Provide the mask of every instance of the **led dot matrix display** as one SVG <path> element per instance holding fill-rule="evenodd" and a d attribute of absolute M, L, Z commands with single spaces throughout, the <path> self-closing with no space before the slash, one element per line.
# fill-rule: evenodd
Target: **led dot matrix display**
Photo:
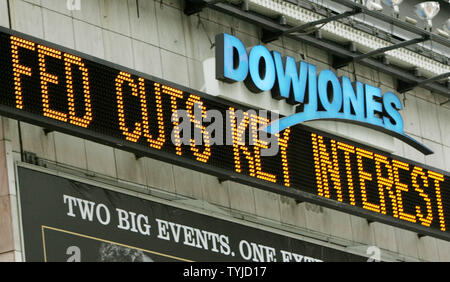
<path fill-rule="evenodd" d="M 260 152 L 271 145 L 261 139 L 257 130 L 271 121 L 243 107 L 156 79 L 140 76 L 123 68 L 55 46 L 1 29 L 0 34 L 0 112 L 4 115 L 130 151 L 140 156 L 149 156 L 213 174 L 223 179 L 230 179 L 351 213 L 446 239 L 450 239 L 450 181 L 447 173 L 394 158 L 387 154 L 317 132 L 302 126 L 287 129 L 276 135 L 279 146 L 277 156 L 264 156 Z M 231 140 L 233 145 L 221 145 L 213 144 L 219 132 L 208 129 L 214 122 L 221 124 L 223 139 L 221 143 Z M 181 124 L 187 120 L 191 125 L 191 132 L 183 132 Z M 221 113 L 222 119 L 208 117 L 210 109 Z M 187 143 L 182 141 L 191 133 Z M 200 143 L 193 136 L 201 136 Z M 184 112 L 185 116 L 179 116 L 180 110 Z"/>

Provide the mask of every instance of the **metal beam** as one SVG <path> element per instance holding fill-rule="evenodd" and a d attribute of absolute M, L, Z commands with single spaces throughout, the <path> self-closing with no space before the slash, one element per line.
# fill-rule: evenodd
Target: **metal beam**
<path fill-rule="evenodd" d="M 294 27 L 292 27 L 284 31 L 273 32 L 267 31 L 263 31 L 262 42 L 267 43 L 277 40 L 280 36 L 303 31 L 311 27 L 313 27 L 317 25 L 324 24 L 344 18 L 355 15 L 362 12 L 363 11 L 359 8 L 354 8 L 356 9 L 339 14 L 330 17 L 326 17 L 322 19 L 315 21 L 306 23 L 302 25 Z"/>
<path fill-rule="evenodd" d="M 226 1 L 224 0 L 185 0 L 184 13 L 189 16 L 200 12 L 208 5 L 213 5 L 222 2 Z"/>
<path fill-rule="evenodd" d="M 185 14 L 189 16 L 198 13 L 202 11 L 202 9 L 207 5 L 203 2 L 205 1 L 193 0 L 185 0 L 184 13 Z"/>
<path fill-rule="evenodd" d="M 243 20 L 254 24 L 266 30 L 275 32 L 288 30 L 287 26 L 283 26 L 276 22 L 263 16 L 250 12 L 245 12 L 235 6 L 224 3 L 220 3 L 213 5 L 207 5 L 211 8 L 224 13 L 229 14 Z M 317 38 L 314 36 L 306 34 L 297 35 L 293 34 L 287 34 L 286 36 L 293 39 L 304 42 L 317 48 L 323 49 L 334 55 L 346 58 L 356 56 L 351 51 L 335 43 Z M 401 68 L 390 65 L 386 65 L 376 59 L 370 58 L 365 58 L 359 63 L 405 81 L 414 82 L 420 82 L 419 78 Z M 436 93 L 440 94 L 445 97 L 450 98 L 450 93 L 447 87 L 435 82 L 432 82 L 424 85 L 424 88 Z"/>
<path fill-rule="evenodd" d="M 432 82 L 441 80 L 442 79 L 450 77 L 450 72 L 446 72 L 448 73 L 443 73 L 439 75 L 423 80 L 418 83 L 417 82 L 417 86 L 419 86 L 427 84 Z"/>
<path fill-rule="evenodd" d="M 43 129 L 45 136 L 46 136 L 54 131 L 54 130 L 49 129 L 45 128 Z"/>
<path fill-rule="evenodd" d="M 139 0 L 136 0 L 137 14 L 138 19 L 140 16 L 139 4 Z"/>
<path fill-rule="evenodd" d="M 283 32 L 283 35 L 292 33 L 302 31 L 314 26 L 322 24 L 325 24 L 329 22 L 334 21 L 351 16 L 358 14 L 362 12 L 362 9 L 358 8 L 354 8 L 356 9 L 339 14 L 330 17 L 326 17 L 322 19 L 304 24 L 299 26 L 290 28 L 287 30 Z"/>
<path fill-rule="evenodd" d="M 419 81 L 413 82 L 406 82 L 398 79 L 397 90 L 399 93 L 403 93 L 409 91 L 418 86 L 423 86 L 445 78 L 449 78 L 450 76 L 450 72 L 447 72 L 430 78 Z M 450 90 L 447 89 L 448 93 Z"/>
<path fill-rule="evenodd" d="M 415 44 L 420 43 L 426 41 L 430 39 L 428 36 L 423 36 L 422 38 L 418 38 L 406 41 L 405 41 L 385 47 L 381 48 L 359 55 L 349 58 L 343 58 L 337 57 L 333 58 L 333 68 L 340 68 L 345 66 L 352 62 L 356 62 L 373 56 L 382 54 L 388 51 L 396 49 Z"/>

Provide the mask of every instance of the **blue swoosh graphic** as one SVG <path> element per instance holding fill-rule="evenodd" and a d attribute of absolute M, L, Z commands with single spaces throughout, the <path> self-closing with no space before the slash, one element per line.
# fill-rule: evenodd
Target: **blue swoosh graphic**
<path fill-rule="evenodd" d="M 361 125 L 383 132 L 399 139 L 418 150 L 426 155 L 433 154 L 433 151 L 406 134 L 391 130 L 379 125 L 368 123 L 364 121 L 359 119 L 354 115 L 350 115 L 338 112 L 339 113 L 332 113 L 324 111 L 311 112 L 307 111 L 308 112 L 300 112 L 280 119 L 272 122 L 266 127 L 263 127 L 260 129 L 271 134 L 275 134 L 280 132 L 287 128 L 307 121 L 322 120 L 330 120 L 341 121 Z"/>

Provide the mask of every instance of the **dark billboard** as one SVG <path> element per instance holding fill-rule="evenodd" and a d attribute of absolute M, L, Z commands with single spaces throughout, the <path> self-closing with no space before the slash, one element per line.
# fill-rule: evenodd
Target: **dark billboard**
<path fill-rule="evenodd" d="M 367 261 L 367 258 L 316 244 L 288 237 L 229 221 L 113 191 L 62 177 L 18 166 L 19 188 L 24 248 L 26 261 L 98 261 L 113 262 L 117 261 L 136 262 L 193 261 L 214 262 L 227 261 L 270 262 Z"/>

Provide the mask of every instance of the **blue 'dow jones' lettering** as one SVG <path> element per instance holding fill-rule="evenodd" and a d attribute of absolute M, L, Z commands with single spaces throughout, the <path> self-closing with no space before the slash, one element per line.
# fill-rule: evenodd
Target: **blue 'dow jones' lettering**
<path fill-rule="evenodd" d="M 403 120 L 399 112 L 402 108 L 402 103 L 396 95 L 390 92 L 382 93 L 380 88 L 357 81 L 353 84 L 347 76 L 337 77 L 332 70 L 323 70 L 318 74 L 316 66 L 302 61 L 298 62 L 293 58 L 289 56 L 282 57 L 281 53 L 274 51 L 270 52 L 265 46 L 260 45 L 254 46 L 248 53 L 242 41 L 231 35 L 223 33 L 216 36 L 216 79 L 229 83 L 244 81 L 249 90 L 255 93 L 271 91 L 272 97 L 278 100 L 285 99 L 287 103 L 298 106 L 299 111 L 295 114 L 282 118 L 276 122 L 277 126 L 268 126 L 265 130 L 273 134 L 283 130 L 288 127 L 307 121 L 318 120 L 338 120 L 366 126 L 386 133 L 398 138 L 427 155 L 433 153 L 430 149 L 415 140 L 404 133 Z"/>

